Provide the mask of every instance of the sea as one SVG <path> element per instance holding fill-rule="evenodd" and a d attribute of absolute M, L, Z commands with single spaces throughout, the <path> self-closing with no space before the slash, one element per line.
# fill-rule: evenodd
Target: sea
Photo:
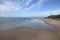
<path fill-rule="evenodd" d="M 55 31 L 56 30 L 53 26 L 48 24 L 41 20 L 35 19 L 37 18 L 25 17 L 0 17 L 0 31 L 4 31 L 12 29 L 18 27 L 28 27 L 34 29 L 36 29 L 38 27 L 42 27 L 46 29 L 51 31 Z"/>

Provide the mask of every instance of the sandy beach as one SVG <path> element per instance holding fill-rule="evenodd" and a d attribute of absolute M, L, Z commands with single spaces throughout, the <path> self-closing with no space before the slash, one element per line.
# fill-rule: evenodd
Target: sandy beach
<path fill-rule="evenodd" d="M 60 21 L 52 19 L 44 19 L 42 20 L 46 22 L 46 23 L 51 25 L 56 28 L 56 32 L 59 37 L 60 37 Z"/>
<path fill-rule="evenodd" d="M 5 32 L 1 32 L 0 39 L 1 40 L 60 40 L 60 21 L 58 21 L 50 19 L 43 19 L 45 22 L 55 27 L 56 29 L 56 31 L 50 31 L 45 29 L 41 27 L 37 27 L 36 29 L 33 29 L 25 27 L 18 27 Z"/>
<path fill-rule="evenodd" d="M 60 29 L 60 21 L 52 19 L 44 19 L 42 20 L 49 24 L 53 26 L 58 30 Z"/>

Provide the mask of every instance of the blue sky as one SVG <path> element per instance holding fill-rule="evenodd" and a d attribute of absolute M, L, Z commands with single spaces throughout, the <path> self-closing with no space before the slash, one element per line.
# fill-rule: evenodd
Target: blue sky
<path fill-rule="evenodd" d="M 60 14 L 60 0 L 0 0 L 0 17 L 47 17 L 45 16 L 53 15 Z"/>

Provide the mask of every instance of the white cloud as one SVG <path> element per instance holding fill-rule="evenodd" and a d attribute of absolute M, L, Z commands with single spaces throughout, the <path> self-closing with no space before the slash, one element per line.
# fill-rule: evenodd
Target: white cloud
<path fill-rule="evenodd" d="M 60 9 L 54 9 L 56 10 L 44 11 L 37 14 L 41 14 L 40 13 L 45 16 L 54 15 L 60 14 Z"/>
<path fill-rule="evenodd" d="M 19 10 L 19 7 L 18 7 L 11 2 L 9 2 L 3 1 L 3 4 L 0 5 L 0 12 L 2 12 L 14 10 L 16 11 Z"/>
<path fill-rule="evenodd" d="M 41 7 L 44 3 L 45 2 L 48 0 L 38 0 L 38 2 L 34 4 L 27 8 L 25 8 L 26 11 L 35 7 L 36 6 L 37 6 Z"/>
<path fill-rule="evenodd" d="M 29 5 L 30 4 L 32 0 L 26 0 L 26 1 L 25 5 Z"/>
<path fill-rule="evenodd" d="M 26 7 L 24 9 L 24 6 L 27 6 L 33 1 L 31 0 L 23 0 L 23 2 L 22 2 L 19 0 L 15 0 L 16 3 L 15 3 L 11 0 L 2 0 L 4 4 L 1 4 L 0 7 L 0 12 L 5 11 L 9 11 L 13 10 L 16 11 L 21 10 L 26 11 L 33 8 L 37 6 L 41 7 L 46 0 L 38 0 L 38 2 L 34 4 L 30 5 L 32 6 Z M 23 4 L 24 1 L 24 5 Z M 23 6 L 21 6 L 22 4 Z"/>
<path fill-rule="evenodd" d="M 57 10 L 45 11 L 44 13 L 56 14 L 59 14 L 60 13 L 60 9 L 55 9 Z"/>

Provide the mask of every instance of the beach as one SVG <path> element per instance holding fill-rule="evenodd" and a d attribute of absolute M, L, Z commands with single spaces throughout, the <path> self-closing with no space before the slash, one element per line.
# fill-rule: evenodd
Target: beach
<path fill-rule="evenodd" d="M 44 19 L 42 20 L 46 22 L 46 23 L 51 25 L 55 27 L 56 28 L 56 32 L 59 38 L 60 38 L 60 21 L 59 20 L 49 19 Z"/>
<path fill-rule="evenodd" d="M 4 33 L 6 34 L 2 35 L 4 34 L 1 35 L 2 39 L 0 39 L 1 40 L 59 40 L 58 35 L 57 37 L 56 32 L 53 32 L 45 30 L 46 29 L 41 28 L 34 30 L 29 28 L 21 27 L 20 28 L 16 28 L 8 31 Z"/>
<path fill-rule="evenodd" d="M 58 30 L 60 29 L 60 21 L 52 19 L 44 19 L 42 20 L 49 24 L 53 26 Z"/>
<path fill-rule="evenodd" d="M 51 25 L 56 28 L 56 31 L 50 31 L 46 29 L 41 27 L 37 27 L 36 29 L 32 29 L 28 27 L 23 27 L 25 26 L 21 27 L 17 27 L 13 29 L 3 32 L 1 32 L 0 39 L 1 40 L 60 40 L 60 26 L 59 28 L 60 24 L 59 26 L 60 22 L 55 20 L 49 19 L 43 19 L 44 23 L 45 21 L 46 23 Z"/>

